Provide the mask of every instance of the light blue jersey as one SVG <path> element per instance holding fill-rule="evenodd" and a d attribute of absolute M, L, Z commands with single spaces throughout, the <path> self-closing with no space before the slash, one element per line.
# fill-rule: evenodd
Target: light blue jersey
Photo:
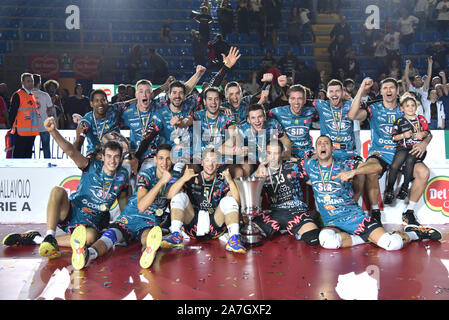
<path fill-rule="evenodd" d="M 313 149 L 313 143 L 309 133 L 313 120 L 317 118 L 317 112 L 314 106 L 305 104 L 302 108 L 300 115 L 294 115 L 291 111 L 289 105 L 275 108 L 269 111 L 268 116 L 277 120 L 281 125 L 292 143 L 292 154 L 297 157 L 303 158 L 305 154 Z"/>
<path fill-rule="evenodd" d="M 364 219 L 366 215 L 362 208 L 353 200 L 353 190 L 349 181 L 342 183 L 340 179 L 331 179 L 341 172 L 352 170 L 358 166 L 358 161 L 352 160 L 341 161 L 335 160 L 333 166 L 325 167 L 319 165 L 318 160 L 309 158 L 303 161 L 304 175 L 306 179 L 308 178 L 311 182 L 315 200 L 321 217 L 323 222 L 324 226 L 334 226 L 344 230 L 352 234 L 358 228 L 358 224 Z"/>
<path fill-rule="evenodd" d="M 69 218 L 70 220 L 58 225 L 66 232 L 72 231 L 78 225 L 82 224 L 96 229 L 100 231 L 102 227 L 106 227 L 109 220 L 109 212 L 101 211 L 103 203 L 108 211 L 116 200 L 120 192 L 127 191 L 129 180 L 128 171 L 122 167 L 119 167 L 114 175 L 108 175 L 103 170 L 103 162 L 96 160 L 90 160 L 89 165 L 83 170 L 80 182 L 75 193 L 72 193 L 69 198 L 72 206 L 72 212 Z M 101 225 L 106 219 L 106 225 Z"/>
<path fill-rule="evenodd" d="M 355 148 L 354 137 L 354 127 L 353 120 L 350 119 L 348 115 L 350 108 L 351 102 L 345 102 L 342 107 L 334 108 L 331 105 L 329 100 L 314 100 L 313 103 L 319 115 L 320 127 L 320 134 L 329 136 L 333 143 L 334 151 L 333 155 L 338 160 L 344 160 L 357 155 Z"/>
<path fill-rule="evenodd" d="M 137 205 L 137 191 L 143 188 L 149 191 L 154 188 L 160 179 L 156 176 L 156 167 L 151 167 L 140 172 L 137 177 L 137 182 L 136 189 L 131 197 L 129 198 L 128 203 L 122 212 L 111 227 L 118 226 L 125 234 L 125 238 L 128 242 L 139 238 L 144 230 L 160 225 L 168 214 L 166 211 L 169 204 L 169 200 L 166 197 L 168 191 L 171 186 L 179 177 L 177 172 L 171 171 L 173 178 L 163 187 L 154 201 L 144 212 L 139 211 Z M 163 212 L 162 216 L 157 214 Z"/>
<path fill-rule="evenodd" d="M 396 143 L 393 141 L 392 136 L 393 126 L 396 120 L 402 117 L 403 113 L 399 107 L 399 102 L 393 110 L 386 109 L 381 100 L 372 104 L 367 107 L 368 117 L 371 129 L 371 144 L 369 150 L 369 156 L 375 156 L 381 158 L 387 163 L 391 165 L 396 151 Z"/>
<path fill-rule="evenodd" d="M 106 117 L 103 119 L 98 119 L 94 118 L 93 111 L 87 113 L 81 120 L 79 126 L 81 126 L 84 134 L 87 140 L 86 153 L 88 155 L 100 151 L 102 144 L 101 138 L 106 134 L 112 132 L 116 132 L 120 133 L 120 128 L 118 114 L 114 108 L 109 107 L 106 113 Z"/>
<path fill-rule="evenodd" d="M 267 159 L 266 154 L 266 146 L 270 139 L 279 139 L 283 137 L 285 133 L 280 123 L 275 119 L 267 119 L 264 124 L 264 129 L 258 132 L 255 131 L 248 122 L 238 126 L 238 133 L 240 138 L 243 143 L 243 146 L 248 147 L 248 159 L 252 165 L 261 162 L 266 162 Z"/>
<path fill-rule="evenodd" d="M 138 148 L 140 143 L 150 127 L 152 120 L 156 125 L 160 124 L 159 120 L 155 116 L 154 108 L 153 104 L 148 112 L 143 112 L 137 109 L 137 103 L 134 103 L 130 105 L 123 105 L 121 109 L 121 119 L 124 124 L 130 128 L 130 150 L 135 152 Z M 140 160 L 141 160 L 155 156 L 157 145 L 161 144 L 160 143 L 160 138 L 158 134 L 143 155 Z"/>

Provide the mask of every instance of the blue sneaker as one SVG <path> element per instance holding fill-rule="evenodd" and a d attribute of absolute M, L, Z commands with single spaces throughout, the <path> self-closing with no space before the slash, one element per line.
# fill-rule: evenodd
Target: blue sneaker
<path fill-rule="evenodd" d="M 174 232 L 164 237 L 161 243 L 161 247 L 164 248 L 183 247 L 183 235 L 178 232 Z"/>
<path fill-rule="evenodd" d="M 228 241 L 226 245 L 226 250 L 237 253 L 246 253 L 246 249 L 242 244 L 240 239 L 240 235 L 236 234 L 232 236 L 231 236 Z"/>

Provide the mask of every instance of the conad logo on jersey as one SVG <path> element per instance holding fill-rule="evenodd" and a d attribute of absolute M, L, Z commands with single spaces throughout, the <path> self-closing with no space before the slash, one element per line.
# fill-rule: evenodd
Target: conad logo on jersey
<path fill-rule="evenodd" d="M 425 198 L 424 199 L 426 204 L 431 210 L 439 212 L 446 216 L 449 216 L 449 177 L 445 176 L 437 176 L 428 183 L 424 193 Z"/>
<path fill-rule="evenodd" d="M 67 191 L 67 192 L 69 196 L 76 191 L 80 181 L 81 176 L 77 175 L 73 175 L 66 178 L 58 185 L 62 187 Z M 118 201 L 116 199 L 110 209 L 111 210 L 112 210 L 118 205 Z"/>

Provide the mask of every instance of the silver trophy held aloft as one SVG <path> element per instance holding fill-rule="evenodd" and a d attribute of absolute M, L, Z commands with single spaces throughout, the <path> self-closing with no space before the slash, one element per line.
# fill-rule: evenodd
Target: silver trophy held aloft
<path fill-rule="evenodd" d="M 242 239 L 246 246 L 256 246 L 262 244 L 262 237 L 259 229 L 254 224 L 253 220 L 255 216 L 259 215 L 262 210 L 261 205 L 261 194 L 265 179 L 259 178 L 238 178 L 234 180 L 238 188 L 240 197 L 241 207 L 241 211 L 244 218 L 244 225 L 241 231 Z"/>

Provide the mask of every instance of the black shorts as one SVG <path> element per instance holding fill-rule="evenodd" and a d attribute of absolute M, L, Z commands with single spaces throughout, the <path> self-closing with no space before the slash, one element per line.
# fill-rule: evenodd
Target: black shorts
<path fill-rule="evenodd" d="M 203 236 L 196 236 L 198 220 L 199 213 L 198 215 L 198 209 L 194 208 L 195 214 L 191 222 L 183 227 L 185 232 L 189 237 L 200 240 L 215 239 L 219 237 L 226 232 L 226 225 L 218 226 L 214 218 L 215 211 L 208 216 L 210 216 L 210 220 L 209 233 Z"/>
<path fill-rule="evenodd" d="M 253 220 L 257 225 L 263 232 L 265 237 L 269 237 L 275 233 L 282 230 L 286 230 L 289 234 L 294 235 L 298 232 L 305 223 L 311 222 L 315 222 L 311 216 L 310 216 L 308 211 L 303 211 L 284 209 L 285 210 L 277 209 L 270 212 L 263 212 Z"/>
<path fill-rule="evenodd" d="M 384 160 L 380 157 L 374 154 L 367 158 L 365 162 L 366 162 L 371 158 L 376 159 L 379 163 L 381 165 L 382 169 L 381 173 L 378 174 L 378 178 L 380 179 L 386 171 L 388 171 L 390 167 L 390 164 L 389 164 Z"/>

